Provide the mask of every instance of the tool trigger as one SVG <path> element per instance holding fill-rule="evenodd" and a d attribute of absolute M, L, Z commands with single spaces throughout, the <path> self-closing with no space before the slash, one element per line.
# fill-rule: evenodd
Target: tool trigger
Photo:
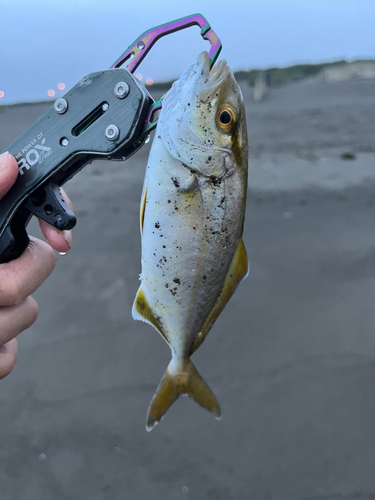
<path fill-rule="evenodd" d="M 76 216 L 69 207 L 62 194 L 58 185 L 49 181 L 48 183 L 39 188 L 30 195 L 25 203 L 25 208 L 29 210 L 34 215 L 50 224 L 60 230 L 68 230 L 73 228 L 76 224 Z"/>

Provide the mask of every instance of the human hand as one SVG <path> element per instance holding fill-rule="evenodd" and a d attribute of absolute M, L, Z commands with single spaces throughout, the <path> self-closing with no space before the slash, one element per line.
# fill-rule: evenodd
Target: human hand
<path fill-rule="evenodd" d="M 70 250 L 72 239 L 71 231 L 60 231 L 44 221 L 39 220 L 40 228 L 48 243 L 32 237 L 28 247 L 20 257 L 8 263 L 0 264 L 0 380 L 8 375 L 12 370 L 16 360 L 18 345 L 15 337 L 34 323 L 38 314 L 38 306 L 36 301 L 30 296 L 44 281 L 50 274 L 54 268 L 56 259 L 53 249 L 62 253 Z M 0 201 L 14 183 L 18 175 L 18 166 L 16 160 L 8 153 L 4 153 L 0 158 Z M 64 192 L 64 197 L 71 208 L 70 202 Z"/>

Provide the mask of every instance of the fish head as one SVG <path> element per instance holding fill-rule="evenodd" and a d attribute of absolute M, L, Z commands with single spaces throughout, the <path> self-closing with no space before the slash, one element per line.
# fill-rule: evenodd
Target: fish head
<path fill-rule="evenodd" d="M 165 147 L 173 157 L 181 162 L 193 172 L 208 177 L 219 179 L 230 174 L 236 169 L 242 169 L 246 174 L 248 159 L 248 143 L 245 110 L 242 93 L 227 62 L 222 60 L 210 71 L 210 60 L 207 52 L 202 52 L 194 63 L 187 68 L 165 96 L 163 101 L 162 110 L 159 118 L 158 131 Z"/>

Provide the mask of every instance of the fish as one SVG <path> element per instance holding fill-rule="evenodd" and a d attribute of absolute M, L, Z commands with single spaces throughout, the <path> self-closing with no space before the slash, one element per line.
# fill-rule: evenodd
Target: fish
<path fill-rule="evenodd" d="M 227 62 L 222 59 L 211 71 L 208 53 L 203 51 L 194 63 L 188 67 L 165 95 L 147 165 L 140 207 L 141 247 L 141 283 L 133 304 L 132 317 L 152 325 L 170 346 L 172 358 L 151 401 L 146 418 L 146 428 L 149 432 L 163 417 L 180 395 L 189 395 L 203 408 L 213 413 L 216 419 L 220 419 L 221 413 L 218 401 L 189 358 L 203 342 L 215 321 L 241 281 L 247 276 L 249 268 L 247 255 L 242 238 L 246 201 L 248 169 L 248 143 L 245 110 L 242 93 Z"/>

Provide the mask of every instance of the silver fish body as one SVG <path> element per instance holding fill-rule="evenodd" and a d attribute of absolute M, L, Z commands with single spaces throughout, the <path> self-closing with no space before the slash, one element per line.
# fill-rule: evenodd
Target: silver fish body
<path fill-rule="evenodd" d="M 245 113 L 241 92 L 228 66 L 222 61 L 210 72 L 208 55 L 204 51 L 193 65 L 188 68 L 165 96 L 148 162 L 141 205 L 142 262 L 141 285 L 133 306 L 133 317 L 152 324 L 170 345 L 172 359 L 151 403 L 148 413 L 146 428 L 151 430 L 177 398 L 184 393 L 190 395 L 202 406 L 220 417 L 220 408 L 214 396 L 189 359 L 202 342 L 219 314 L 248 270 L 247 256 L 242 241 L 242 235 L 247 187 L 247 172 L 248 152 Z"/>

